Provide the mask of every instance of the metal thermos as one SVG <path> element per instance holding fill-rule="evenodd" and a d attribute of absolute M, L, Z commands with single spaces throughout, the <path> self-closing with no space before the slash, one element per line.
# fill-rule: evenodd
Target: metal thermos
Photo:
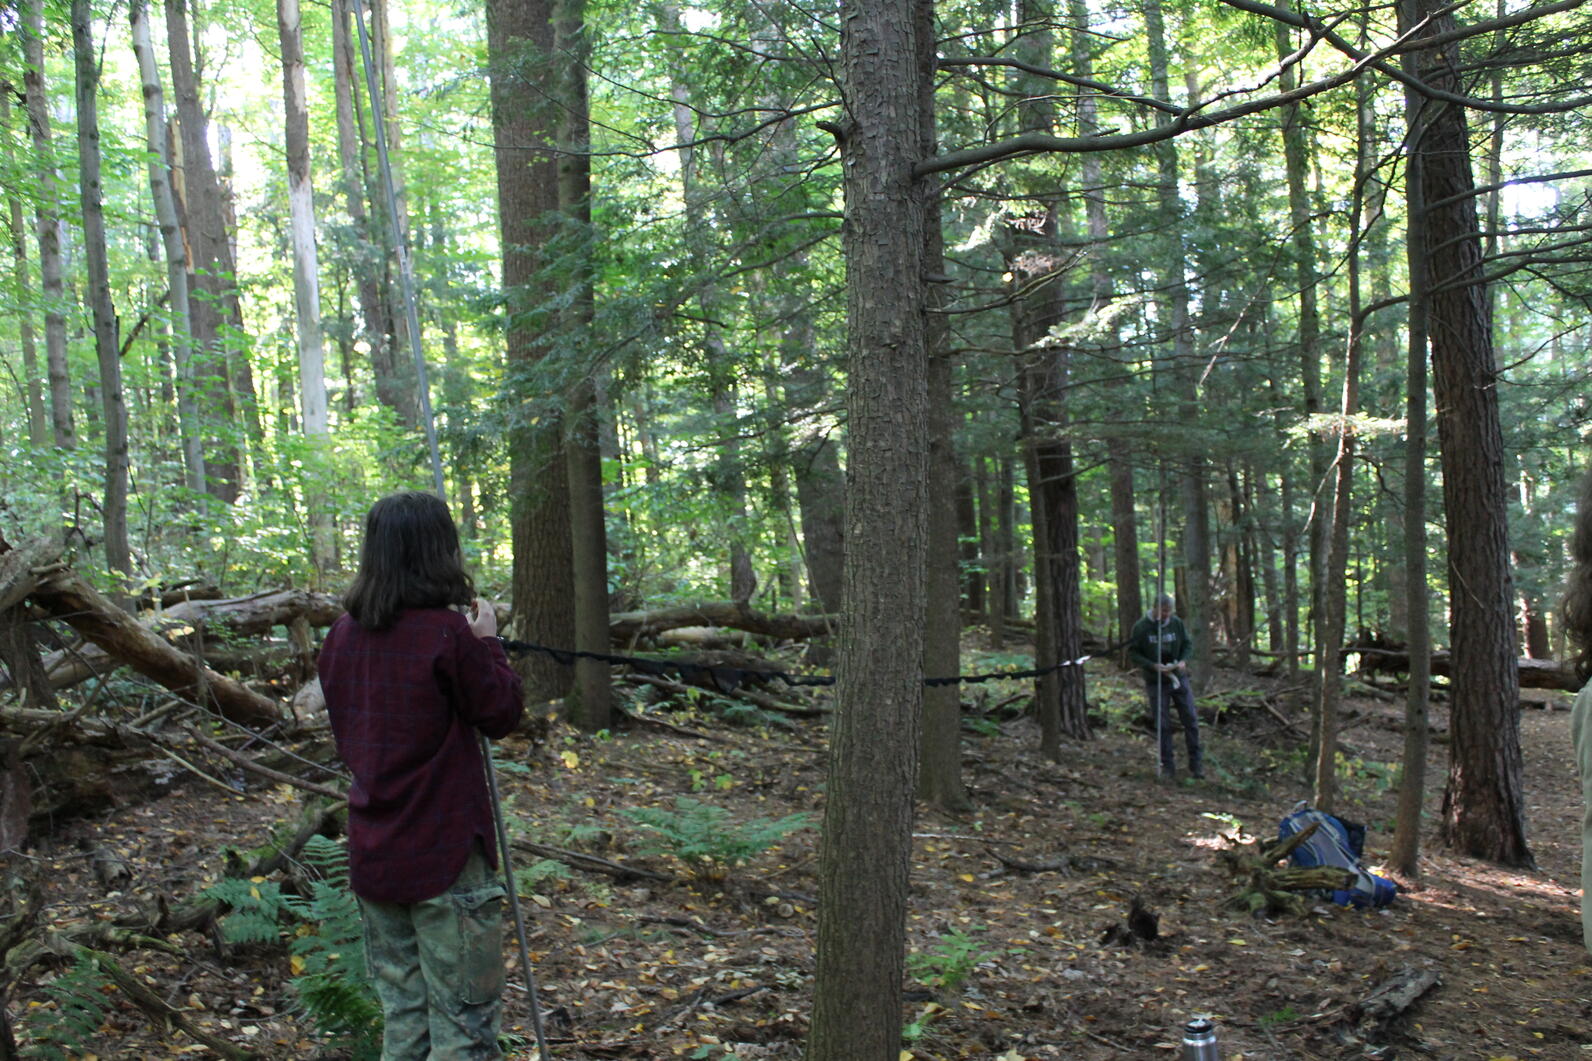
<path fill-rule="evenodd" d="M 1221 1061 L 1218 1049 L 1216 1029 L 1212 1021 L 1206 1018 L 1198 1018 L 1186 1023 L 1182 1044 L 1182 1061 Z"/>

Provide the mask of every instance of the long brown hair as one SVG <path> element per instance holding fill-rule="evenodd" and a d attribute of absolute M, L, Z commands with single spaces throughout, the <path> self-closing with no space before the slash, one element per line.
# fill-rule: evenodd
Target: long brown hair
<path fill-rule="evenodd" d="M 384 496 L 372 506 L 366 517 L 359 569 L 342 602 L 352 618 L 368 631 L 387 630 L 406 608 L 435 608 L 469 604 L 474 596 L 473 582 L 463 568 L 458 531 L 444 502 L 429 492 L 407 491 Z"/>
<path fill-rule="evenodd" d="M 1562 605 L 1562 618 L 1571 643 L 1577 648 L 1574 664 L 1578 679 L 1584 683 L 1592 678 L 1592 472 L 1582 482 L 1577 511 L 1569 546 L 1572 564 L 1568 580 L 1568 589 Z"/>

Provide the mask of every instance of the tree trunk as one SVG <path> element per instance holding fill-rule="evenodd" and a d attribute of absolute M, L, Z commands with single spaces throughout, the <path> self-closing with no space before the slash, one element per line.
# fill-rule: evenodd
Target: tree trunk
<path fill-rule="evenodd" d="M 836 129 L 844 162 L 845 214 L 843 245 L 847 269 L 849 459 L 846 495 L 845 609 L 839 651 L 821 860 L 816 982 L 806 1061 L 895 1061 L 899 1053 L 905 924 L 922 693 L 924 591 L 927 514 L 927 373 L 924 313 L 924 183 L 911 173 L 925 137 L 918 26 L 933 16 L 893 0 L 857 0 L 842 23 L 840 81 L 849 108 Z"/>
<path fill-rule="evenodd" d="M 1451 641 L 1455 664 L 1452 699 L 1450 772 L 1442 801 L 1445 842 L 1471 856 L 1522 867 L 1534 862 L 1526 840 L 1511 572 L 1509 568 L 1508 491 L 1497 391 L 1498 376 L 1481 251 L 1465 111 L 1451 104 L 1425 101 L 1426 128 L 1419 141 L 1421 194 L 1426 207 L 1425 246 L 1433 384 L 1441 456 L 1451 604 Z M 1417 53 L 1422 82 L 1453 92 L 1461 90 L 1457 42 Z M 1456 20 L 1426 0 L 1413 0 L 1411 26 L 1420 26 L 1422 36 L 1452 32 Z"/>
<path fill-rule="evenodd" d="M 929 677 L 945 677 L 960 673 L 961 620 L 958 539 L 960 480 L 953 434 L 958 417 L 954 404 L 952 354 L 948 318 L 936 311 L 942 303 L 938 289 L 924 284 L 928 447 L 927 496 L 939 501 L 928 506 L 923 625 L 923 673 Z M 961 773 L 961 693 L 959 684 L 929 686 L 923 693 L 922 745 L 919 758 L 918 797 L 940 809 L 954 812 L 971 808 Z M 933 0 L 922 0 L 913 7 L 916 17 L 921 157 L 931 157 L 938 147 L 933 101 L 936 64 Z M 923 275 L 945 275 L 946 269 L 940 194 L 926 189 L 923 194 Z"/>
<path fill-rule="evenodd" d="M 1303 413 L 1307 421 L 1319 415 L 1323 407 L 1322 394 L 1314 214 L 1306 182 L 1311 162 L 1303 119 L 1306 112 L 1298 102 L 1282 107 L 1284 156 L 1288 189 L 1294 273 L 1299 299 L 1298 345 L 1303 396 Z M 1323 651 L 1330 651 L 1336 643 L 1323 639 L 1318 630 L 1322 619 L 1322 594 L 1326 587 L 1323 570 L 1330 531 L 1326 490 L 1328 470 L 1327 441 L 1319 428 L 1308 431 L 1310 486 L 1316 516 L 1309 523 L 1309 556 L 1310 624 L 1318 632 L 1314 642 Z M 1274 27 L 1276 53 L 1281 63 L 1294 51 L 1289 29 L 1279 22 Z M 1298 86 L 1297 66 L 1285 63 L 1281 68 L 1279 87 L 1284 93 Z"/>
<path fill-rule="evenodd" d="M 1197 377 L 1192 326 L 1189 315 L 1190 295 L 1185 272 L 1184 213 L 1179 190 L 1179 162 L 1176 144 L 1169 139 L 1157 147 L 1157 188 L 1161 226 L 1171 244 L 1163 279 L 1169 335 L 1172 346 L 1172 377 L 1176 382 L 1184 428 L 1195 426 L 1198 418 Z M 1178 608 L 1197 646 L 1208 638 L 1207 616 L 1210 581 L 1210 564 L 1204 482 L 1205 460 L 1199 452 L 1191 452 L 1183 459 L 1178 478 L 1184 518 L 1182 539 L 1184 547 L 1185 583 Z M 1161 0 L 1147 0 L 1144 6 L 1147 55 L 1149 60 L 1152 95 L 1160 99 L 1169 99 L 1167 47 Z M 1197 684 L 1197 668 L 1189 679 Z"/>
<path fill-rule="evenodd" d="M 105 446 L 104 496 L 100 502 L 107 568 L 131 580 L 132 570 L 127 523 L 129 471 L 127 414 L 123 390 L 117 320 L 111 293 L 101 178 L 101 159 L 97 101 L 99 75 L 91 29 L 91 12 L 88 0 L 72 0 L 70 12 L 76 73 L 77 120 L 83 237 L 104 420 Z M 124 599 L 126 587 L 114 595 L 119 602 Z"/>
<path fill-rule="evenodd" d="M 1361 308 L 1360 243 L 1366 182 L 1369 177 L 1372 129 L 1370 87 L 1363 79 L 1357 82 L 1357 125 L 1355 181 L 1351 194 L 1348 240 L 1352 249 L 1348 256 L 1349 329 L 1338 432 L 1339 441 L 1335 464 L 1335 489 L 1329 548 L 1324 571 L 1320 643 L 1333 651 L 1321 653 L 1317 662 L 1318 732 L 1313 799 L 1316 808 L 1331 813 L 1335 807 L 1337 791 L 1336 763 L 1338 718 L 1343 694 L 1341 659 L 1335 649 L 1344 642 L 1346 622 L 1347 568 L 1356 441 L 1351 418 L 1358 414 L 1360 369 L 1364 324 Z"/>
<path fill-rule="evenodd" d="M 320 302 L 313 189 L 310 165 L 309 129 L 299 0 L 276 0 L 282 56 L 285 128 L 300 398 L 304 433 L 316 455 L 324 455 L 330 440 Z M 311 485 L 306 501 L 311 513 L 311 558 L 317 572 L 326 573 L 335 563 L 331 517 L 327 501 L 317 486 Z M 312 463 L 311 477 L 316 480 L 318 467 Z"/>
<path fill-rule="evenodd" d="M 609 636 L 607 546 L 596 386 L 592 375 L 598 371 L 588 343 L 594 313 L 591 250 L 592 241 L 589 105 L 586 76 L 588 49 L 584 0 L 555 0 L 555 51 L 559 58 L 562 114 L 558 168 L 559 206 L 570 222 L 568 234 L 578 243 L 573 273 L 574 296 L 561 316 L 565 335 L 575 337 L 586 357 L 572 393 L 566 418 L 567 432 L 563 442 L 568 470 L 574 597 L 574 645 L 577 650 L 598 653 L 607 651 Z M 591 732 L 609 727 L 611 716 L 610 668 L 602 661 L 577 659 L 570 715 L 575 724 Z"/>
<path fill-rule="evenodd" d="M 383 296 L 383 240 L 371 238 L 371 220 L 366 206 L 367 184 L 364 157 L 365 143 L 358 103 L 357 58 L 350 24 L 352 0 L 332 0 L 332 25 L 335 105 L 342 190 L 351 223 L 352 269 L 362 325 L 360 332 L 376 370 L 377 388 L 391 387 L 392 361 L 389 314 Z M 354 393 L 350 382 L 349 409 L 354 407 Z"/>
<path fill-rule="evenodd" d="M 206 479 L 201 427 L 195 402 L 191 348 L 190 299 L 186 253 L 172 182 L 172 163 L 163 93 L 152 42 L 146 0 L 133 0 L 129 8 L 134 52 L 139 68 L 143 91 L 149 179 L 165 261 L 169 293 L 168 308 L 171 315 L 171 347 L 176 377 L 174 385 L 186 487 L 196 495 L 204 491 Z"/>
<path fill-rule="evenodd" d="M 574 578 L 568 471 L 562 443 L 562 419 L 557 408 L 537 403 L 534 377 L 547 352 L 543 337 L 553 332 L 555 318 L 545 276 L 547 247 L 558 207 L 558 175 L 553 153 L 556 119 L 557 66 L 553 52 L 553 12 L 549 0 L 491 0 L 487 7 L 488 43 L 506 310 L 512 324 L 507 331 L 507 355 L 513 405 L 509 439 L 514 611 L 517 631 L 526 640 L 563 649 L 575 643 Z M 571 687 L 572 673 L 549 658 L 536 653 L 523 662 L 527 696 L 546 700 L 563 696 Z"/>
<path fill-rule="evenodd" d="M 21 36 L 24 50 L 24 88 L 30 133 L 37 160 L 36 230 L 39 248 L 41 291 L 44 303 L 46 360 L 49 381 L 51 426 L 55 445 L 62 449 L 75 449 L 76 439 L 67 356 L 66 302 L 61 243 L 61 225 L 58 180 L 51 133 L 49 108 L 44 75 L 44 0 L 30 0 L 23 15 Z"/>
<path fill-rule="evenodd" d="M 194 379 L 205 439 L 206 492 L 230 504 L 240 491 L 240 458 L 237 444 L 230 439 L 236 418 L 221 325 L 230 316 L 228 294 L 235 289 L 219 184 L 211 158 L 205 113 L 201 107 L 199 84 L 192 57 L 186 0 L 167 0 L 166 13 L 171 72 L 181 134 L 182 218 L 187 236 L 189 276 L 189 317 L 192 330 Z"/>
<path fill-rule="evenodd" d="M 13 280 L 17 293 L 18 337 L 22 355 L 24 396 L 31 445 L 41 452 L 51 444 L 50 426 L 43 399 L 42 377 L 38 361 L 34 317 L 35 309 L 28 258 L 26 229 L 21 200 L 15 187 L 8 186 L 6 193 L 9 232 L 13 256 Z M 3 85 L 0 94 L 0 138 L 4 138 L 4 165 L 8 171 L 15 172 L 15 156 L 12 144 L 11 86 Z"/>

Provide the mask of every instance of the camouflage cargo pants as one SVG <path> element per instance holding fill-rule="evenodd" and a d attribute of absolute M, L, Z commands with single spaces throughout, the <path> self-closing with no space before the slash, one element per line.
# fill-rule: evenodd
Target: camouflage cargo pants
<path fill-rule="evenodd" d="M 360 900 L 368 965 L 384 1014 L 382 1061 L 498 1061 L 502 1056 L 497 1044 L 504 970 L 501 952 L 503 883 L 494 877 L 479 849 L 472 852 L 457 881 L 441 896 L 411 905 Z"/>

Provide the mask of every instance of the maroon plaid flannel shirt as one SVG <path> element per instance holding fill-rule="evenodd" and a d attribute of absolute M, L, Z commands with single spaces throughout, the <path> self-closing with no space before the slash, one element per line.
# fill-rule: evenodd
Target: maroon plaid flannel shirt
<path fill-rule="evenodd" d="M 495 832 L 477 730 L 496 740 L 513 731 L 522 714 L 521 683 L 498 641 L 476 638 L 464 616 L 448 609 L 409 609 L 387 630 L 371 633 L 345 614 L 330 628 L 319 657 L 319 674 L 339 755 L 355 777 L 349 793 L 350 888 L 359 896 L 376 901 L 412 903 L 440 895 L 455 881 L 477 839 L 495 868 Z"/>

